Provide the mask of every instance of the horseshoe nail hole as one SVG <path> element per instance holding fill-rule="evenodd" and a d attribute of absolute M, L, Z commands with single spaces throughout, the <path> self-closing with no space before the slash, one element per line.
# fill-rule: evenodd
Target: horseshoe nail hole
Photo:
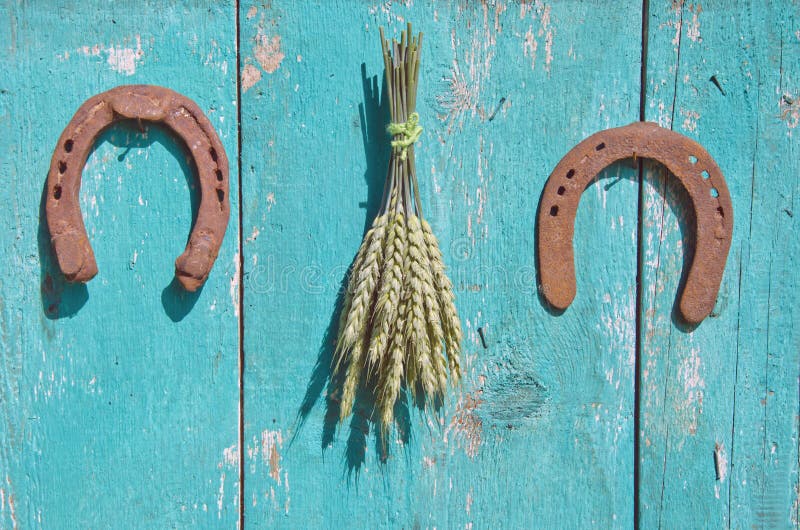
<path fill-rule="evenodd" d="M 564 195 L 565 191 L 565 187 L 564 186 L 560 186 L 557 191 L 557 194 L 560 195 Z"/>
<path fill-rule="evenodd" d="M 557 205 L 555 205 L 550 208 L 550 215 L 555 217 L 556 216 L 557 216 L 559 208 Z"/>
<path fill-rule="evenodd" d="M 64 144 L 64 148 L 67 153 L 69 153 L 72 151 L 73 145 L 73 140 L 71 139 L 67 139 Z"/>
<path fill-rule="evenodd" d="M 216 177 L 218 181 L 222 181 L 223 179 L 223 175 L 221 170 L 217 168 L 216 173 Z"/>
<path fill-rule="evenodd" d="M 218 158 L 216 150 L 212 147 L 211 149 L 210 147 L 209 153 L 213 161 L 216 162 Z"/>
<path fill-rule="evenodd" d="M 692 164 L 696 164 L 698 160 L 696 156 L 691 155 L 689 156 L 689 160 Z"/>
<path fill-rule="evenodd" d="M 60 200 L 62 193 L 62 189 L 61 185 L 56 185 L 53 190 L 53 196 L 55 200 Z"/>
<path fill-rule="evenodd" d="M 711 196 L 715 198 L 717 198 L 719 195 L 718 190 L 715 188 L 711 188 L 710 193 Z"/>
<path fill-rule="evenodd" d="M 567 172 L 566 177 L 568 179 L 572 179 L 575 173 L 575 169 L 571 169 Z"/>
<path fill-rule="evenodd" d="M 703 179 L 707 179 L 711 177 L 710 176 L 709 173 L 705 170 L 701 172 L 701 175 Z"/>
<path fill-rule="evenodd" d="M 224 201 L 225 195 L 224 191 L 219 189 L 217 189 L 217 194 L 218 200 L 221 204 Z"/>
<path fill-rule="evenodd" d="M 719 206 L 716 210 L 719 217 L 720 217 L 724 218 L 725 216 L 723 207 Z"/>
<path fill-rule="evenodd" d="M 605 143 L 601 143 L 597 145 L 595 149 L 597 150 L 595 151 L 600 151 L 604 149 L 606 147 Z"/>
<path fill-rule="evenodd" d="M 65 161 L 59 161 L 58 164 L 58 170 L 61 174 L 65 173 L 67 169 L 67 165 Z"/>

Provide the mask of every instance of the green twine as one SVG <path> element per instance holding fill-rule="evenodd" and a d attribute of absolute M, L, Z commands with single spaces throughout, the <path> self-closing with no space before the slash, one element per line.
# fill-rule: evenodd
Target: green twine
<path fill-rule="evenodd" d="M 406 160 L 408 150 L 420 137 L 423 129 L 419 124 L 419 116 L 417 112 L 412 112 L 405 123 L 390 123 L 387 128 L 388 133 L 394 136 L 400 137 L 391 141 L 391 146 L 399 150 L 399 154 L 400 160 Z"/>

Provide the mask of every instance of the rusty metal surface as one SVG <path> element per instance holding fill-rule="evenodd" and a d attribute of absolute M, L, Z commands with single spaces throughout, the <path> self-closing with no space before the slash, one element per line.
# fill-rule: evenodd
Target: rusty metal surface
<path fill-rule="evenodd" d="M 187 291 L 195 291 L 205 282 L 216 258 L 226 230 L 230 212 L 228 162 L 224 148 L 209 120 L 194 102 L 182 95 L 164 87 L 144 85 L 124 85 L 91 97 L 78 110 L 61 135 L 52 158 L 47 181 L 46 217 L 52 243 L 59 266 L 67 280 L 74 282 L 87 282 L 97 274 L 97 265 L 81 215 L 79 196 L 82 171 L 90 151 L 99 134 L 113 123 L 128 119 L 162 123 L 174 132 L 185 144 L 194 159 L 200 190 L 200 204 L 196 219 L 185 250 L 175 261 L 176 277 Z"/>
<path fill-rule="evenodd" d="M 638 157 L 656 160 L 665 166 L 680 182 L 688 194 L 695 217 L 694 254 L 679 302 L 680 313 L 689 324 L 697 324 L 710 314 L 715 304 L 732 238 L 733 212 L 728 188 L 718 165 L 700 144 L 684 136 L 650 122 L 638 122 L 599 132 L 582 141 L 563 157 L 550 176 L 543 192 L 539 211 L 537 240 L 542 294 L 551 305 L 562 310 L 571 305 L 576 293 L 573 241 L 575 217 L 582 192 L 605 167 L 619 160 Z"/>

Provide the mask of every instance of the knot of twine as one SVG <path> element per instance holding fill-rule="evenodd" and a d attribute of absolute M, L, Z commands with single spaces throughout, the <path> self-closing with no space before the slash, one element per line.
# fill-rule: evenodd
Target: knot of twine
<path fill-rule="evenodd" d="M 419 116 L 417 112 L 412 112 L 404 123 L 390 123 L 387 128 L 388 133 L 396 137 L 391 143 L 392 148 L 398 149 L 400 160 L 406 160 L 408 150 L 420 137 L 423 129 L 419 124 Z"/>

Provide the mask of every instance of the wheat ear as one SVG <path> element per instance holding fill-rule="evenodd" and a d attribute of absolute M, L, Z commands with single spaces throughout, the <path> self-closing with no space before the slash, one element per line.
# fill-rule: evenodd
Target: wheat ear
<path fill-rule="evenodd" d="M 332 363 L 332 375 L 335 376 L 338 372 L 342 365 L 345 351 L 342 346 L 344 334 L 348 319 L 352 306 L 354 293 L 358 285 L 360 277 L 360 271 L 366 255 L 369 249 L 376 227 L 380 223 L 377 217 L 364 237 L 357 253 L 349 270 L 348 281 L 346 286 L 340 315 L 338 323 L 337 341 Z"/>
<path fill-rule="evenodd" d="M 378 394 L 378 405 L 381 416 L 382 432 L 387 434 L 393 421 L 395 404 L 399 396 L 404 374 L 404 369 L 407 365 L 406 360 L 406 353 L 405 330 L 407 323 L 404 318 L 397 318 L 391 324 L 391 333 L 389 337 L 389 346 L 386 361 L 381 370 L 381 379 Z M 407 296 L 405 290 L 401 289 L 397 311 L 398 316 L 406 314 Z"/>
<path fill-rule="evenodd" d="M 446 391 L 447 383 L 447 367 L 444 354 L 445 338 L 441 320 L 441 311 L 436 291 L 434 287 L 432 275 L 428 274 L 427 281 L 422 285 L 428 336 L 429 342 L 431 347 L 430 352 L 431 359 L 437 380 L 440 394 L 443 396 Z"/>
<path fill-rule="evenodd" d="M 431 355 L 431 345 L 428 337 L 425 314 L 424 293 L 424 285 L 431 282 L 430 275 L 430 268 L 427 258 L 427 251 L 424 245 L 424 239 L 418 216 L 408 216 L 408 280 L 406 284 L 409 289 L 409 298 L 406 310 L 407 327 L 406 336 L 411 356 L 410 362 L 416 363 L 417 377 L 427 397 L 433 397 L 436 393 L 438 386 L 436 374 Z M 414 381 L 409 381 L 409 385 L 413 385 Z"/>
<path fill-rule="evenodd" d="M 388 349 L 391 330 L 393 323 L 397 316 L 403 282 L 403 265 L 406 254 L 406 242 L 407 238 L 405 217 L 403 213 L 390 214 L 391 219 L 388 225 L 386 240 L 385 256 L 380 288 L 377 295 L 371 336 L 369 343 L 367 365 L 370 370 L 379 370 Z"/>
<path fill-rule="evenodd" d="M 460 353 L 462 336 L 461 325 L 454 302 L 455 298 L 452 289 L 452 285 L 445 271 L 445 267 L 438 241 L 427 221 L 422 219 L 421 223 L 431 267 L 431 271 L 440 307 L 441 320 L 446 347 L 447 359 L 452 383 L 457 384 L 461 377 Z"/>
<path fill-rule="evenodd" d="M 380 270 L 382 263 L 387 215 L 378 216 L 373 225 L 374 231 L 359 271 L 358 278 L 346 324 L 343 333 L 340 337 L 340 348 L 350 353 L 348 365 L 342 391 L 342 397 L 340 413 L 340 419 L 343 420 L 351 413 L 359 380 L 363 365 L 363 356 L 374 297 L 379 282 Z"/>
<path fill-rule="evenodd" d="M 441 308 L 432 271 L 433 269 L 422 225 L 417 223 L 418 231 L 420 235 L 425 274 L 421 280 L 421 284 L 427 328 L 428 339 L 430 346 L 430 357 L 438 387 L 439 393 L 443 396 L 446 391 L 447 383 L 447 368 L 443 351 L 445 339 L 441 318 Z M 420 219 L 421 223 L 427 224 L 424 219 Z"/>

